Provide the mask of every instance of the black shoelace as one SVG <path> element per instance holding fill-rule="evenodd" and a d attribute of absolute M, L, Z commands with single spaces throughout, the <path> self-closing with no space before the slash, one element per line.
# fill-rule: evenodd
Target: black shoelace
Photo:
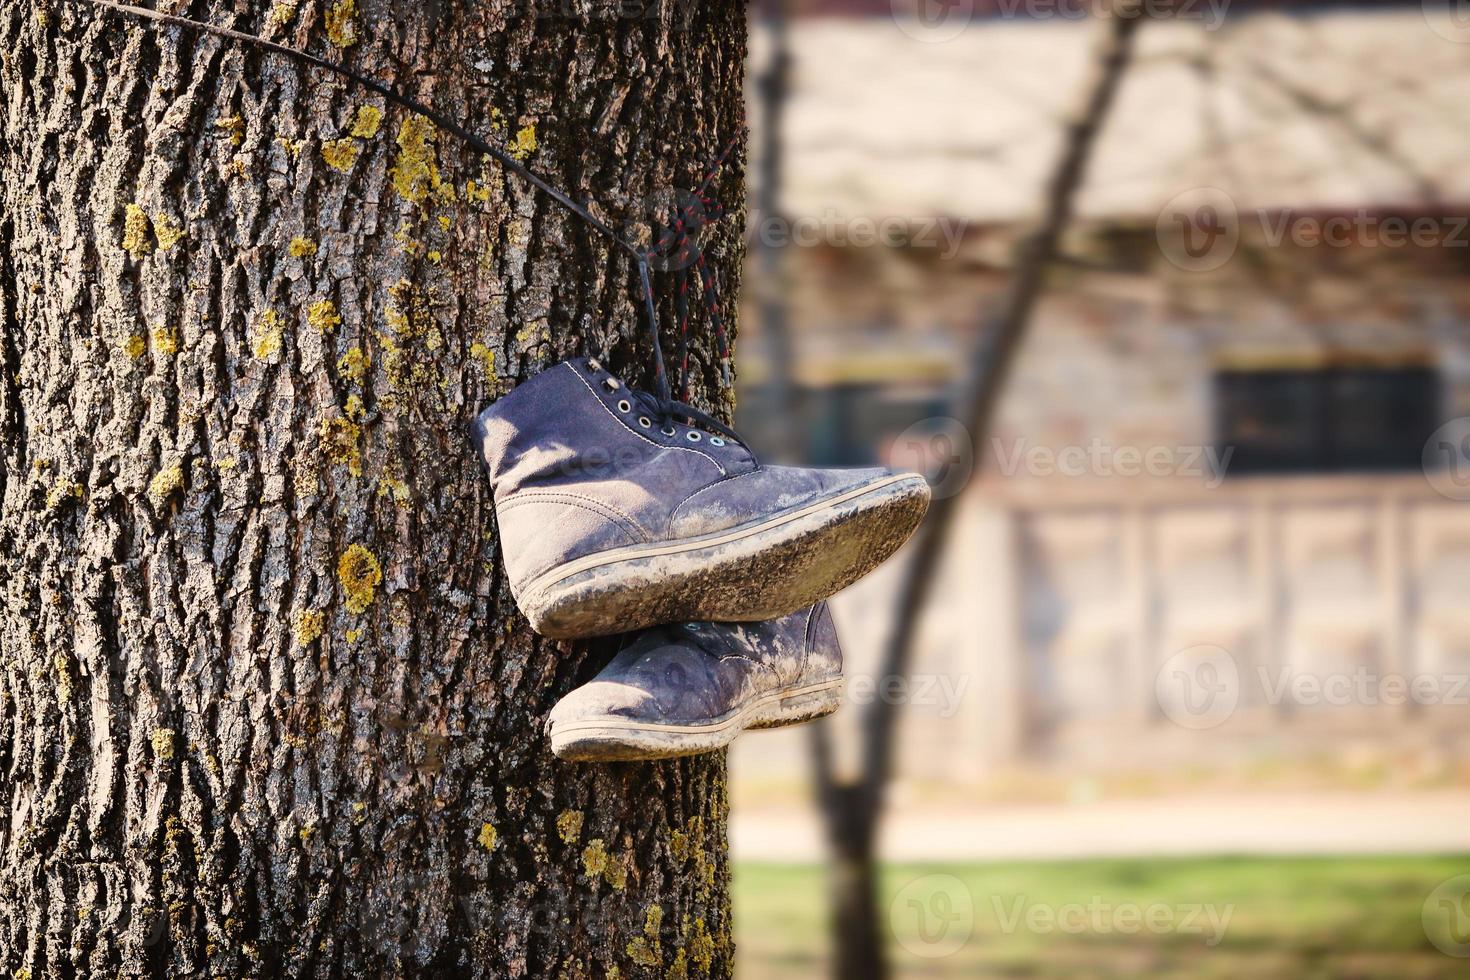
<path fill-rule="evenodd" d="M 677 389 L 682 400 L 688 398 L 688 308 L 689 266 L 693 264 L 701 283 L 703 296 L 714 335 L 724 383 L 730 384 L 730 353 L 718 307 L 717 280 L 698 245 L 697 236 L 702 228 L 724 216 L 724 210 L 707 196 L 708 187 L 737 141 L 733 137 L 711 166 L 692 200 L 675 206 L 670 226 L 648 249 L 629 241 L 565 192 L 544 179 L 501 148 L 495 147 L 448 117 L 391 86 L 361 74 L 337 62 L 251 34 L 145 8 L 106 0 L 73 0 L 153 22 L 180 27 L 237 41 L 336 73 L 433 122 L 545 194 L 628 253 L 636 265 L 654 360 L 657 395 L 629 391 L 663 421 L 676 418 L 715 430 L 745 444 L 731 429 L 703 412 L 673 397 L 662 351 L 655 294 L 650 273 L 650 259 L 666 260 L 676 274 L 680 343 L 680 369 Z"/>
<path fill-rule="evenodd" d="M 744 440 L 732 429 L 706 413 L 682 401 L 671 399 L 663 403 L 653 394 L 628 388 L 628 393 L 631 399 L 648 413 L 659 416 L 663 420 L 678 419 L 696 427 L 705 428 L 719 433 L 729 439 L 745 446 Z"/>

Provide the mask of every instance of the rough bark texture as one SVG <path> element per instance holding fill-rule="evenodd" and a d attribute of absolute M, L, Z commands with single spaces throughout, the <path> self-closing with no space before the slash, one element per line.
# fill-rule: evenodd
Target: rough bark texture
<path fill-rule="evenodd" d="M 216 39 L 145 26 L 71 2 L 0 4 L 0 753 L 0 966 L 6 976 L 727 976 L 731 960 L 724 757 L 650 765 L 570 766 L 551 758 L 540 724 L 554 702 L 604 662 L 609 645 L 561 645 L 535 637 L 515 610 L 500 566 L 488 488 L 465 432 L 484 401 L 567 355 L 600 351 L 633 381 L 650 376 L 627 260 L 566 213 L 397 109 L 334 77 Z M 320 51 L 392 82 L 492 134 L 620 227 L 644 220 L 651 194 L 696 183 L 710 154 L 739 129 L 745 22 L 740 4 L 654 2 L 594 9 L 573 0 L 235 2 L 170 4 L 167 9 Z M 694 340 L 697 402 L 729 413 L 704 332 Z M 739 227 L 724 228 L 704 244 L 733 297 L 738 274 Z M 738 158 L 715 189 L 730 204 L 741 200 Z"/>

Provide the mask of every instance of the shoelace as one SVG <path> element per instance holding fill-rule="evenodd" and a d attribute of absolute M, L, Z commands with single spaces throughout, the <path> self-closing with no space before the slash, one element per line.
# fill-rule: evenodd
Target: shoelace
<path fill-rule="evenodd" d="M 694 237 L 704 228 L 723 218 L 726 213 L 723 207 L 706 194 L 709 185 L 736 144 L 733 138 L 712 164 L 692 201 L 675 207 L 669 226 L 650 251 L 654 255 L 670 257 L 676 274 L 676 304 L 680 341 L 680 381 L 677 388 L 681 400 L 688 400 L 689 359 L 688 341 L 689 321 L 688 291 L 689 285 L 689 265 L 693 264 L 699 276 L 702 288 L 701 292 L 714 335 L 724 383 L 730 385 L 730 353 L 719 308 L 717 281 Z"/>
<path fill-rule="evenodd" d="M 604 374 L 603 383 L 610 391 L 623 391 L 631 404 L 641 409 L 645 418 L 656 418 L 665 423 L 678 419 L 695 428 L 702 428 L 716 432 L 750 451 L 744 439 L 733 429 L 706 413 L 684 402 L 672 399 L 665 401 L 652 394 L 629 387 L 606 371 L 598 360 L 592 359 L 587 363 L 594 372 Z M 666 423 L 662 429 L 664 435 L 672 435 Z"/>
<path fill-rule="evenodd" d="M 714 334 L 724 382 L 730 384 L 730 353 L 719 311 L 717 281 L 694 237 L 702 228 L 724 216 L 725 211 L 705 194 L 711 182 L 739 139 L 733 137 L 709 169 L 695 196 L 699 209 L 692 203 L 676 207 L 670 227 L 647 248 L 632 243 L 566 193 L 535 173 L 501 148 L 495 147 L 441 113 L 394 88 L 333 61 L 256 35 L 145 8 L 106 0 L 72 0 L 149 21 L 184 28 L 240 42 L 337 73 L 422 116 L 494 160 L 594 228 L 631 256 L 637 268 L 653 352 L 657 395 L 651 410 L 663 421 L 677 417 L 723 433 L 744 444 L 734 431 L 705 413 L 673 398 L 661 346 L 656 299 L 650 273 L 650 257 L 669 258 L 676 264 L 677 289 L 676 300 L 680 337 L 680 378 L 677 386 L 681 399 L 688 397 L 688 264 L 692 261 L 700 278 L 704 300 Z M 630 392 L 641 398 L 655 397 L 642 392 Z"/>

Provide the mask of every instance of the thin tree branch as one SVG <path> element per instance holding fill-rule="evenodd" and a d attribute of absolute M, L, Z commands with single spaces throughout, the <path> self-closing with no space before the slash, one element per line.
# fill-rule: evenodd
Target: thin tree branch
<path fill-rule="evenodd" d="M 1133 40 L 1145 17 L 1142 0 L 1123 0 L 1113 8 L 1092 81 L 1079 111 L 1068 123 L 1062 156 L 1046 187 L 1044 216 L 1038 228 L 1021 244 L 1015 273 L 1000 312 L 977 348 L 971 368 L 964 415 L 973 440 L 980 444 L 991 426 L 1003 384 L 1043 288 L 1046 273 L 1057 253 L 1059 240 L 1068 226 L 1096 139 L 1113 104 L 1132 53 Z M 885 646 L 881 676 L 901 676 L 906 670 L 916 638 L 918 620 L 929 599 L 946 539 L 964 495 L 953 495 L 936 501 L 917 535 L 900 585 L 896 616 Z M 896 706 L 876 698 L 865 717 L 863 803 L 871 822 L 882 807 L 882 789 L 891 775 Z"/>

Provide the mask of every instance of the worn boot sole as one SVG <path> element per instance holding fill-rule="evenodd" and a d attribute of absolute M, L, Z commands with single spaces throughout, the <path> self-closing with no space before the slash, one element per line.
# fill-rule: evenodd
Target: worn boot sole
<path fill-rule="evenodd" d="M 551 638 L 570 639 L 622 633 L 664 623 L 694 621 L 761 621 L 786 615 L 828 597 L 866 574 L 896 551 L 916 528 L 928 505 L 929 488 L 921 476 L 898 474 L 757 523 L 697 538 L 609 550 L 559 566 L 531 581 L 517 600 L 536 631 Z"/>
<path fill-rule="evenodd" d="M 767 694 L 705 725 L 663 725 L 613 717 L 585 720 L 553 727 L 550 733 L 552 752 L 562 760 L 590 762 L 643 761 L 699 754 L 723 748 L 745 730 L 776 728 L 807 722 L 833 713 L 841 703 L 842 682 L 841 678 Z"/>

